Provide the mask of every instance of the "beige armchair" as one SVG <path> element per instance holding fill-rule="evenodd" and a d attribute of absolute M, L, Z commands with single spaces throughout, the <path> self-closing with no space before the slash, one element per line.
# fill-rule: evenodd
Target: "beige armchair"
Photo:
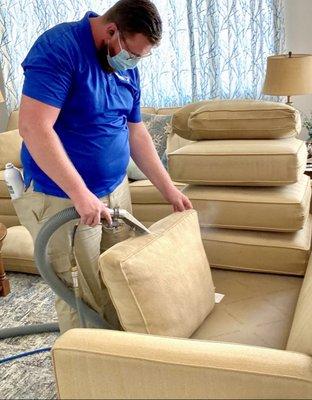
<path fill-rule="evenodd" d="M 238 399 L 300 399 L 312 397 L 312 345 L 311 338 L 312 318 L 311 309 L 312 261 L 311 259 L 302 285 L 302 278 L 277 275 L 260 274 L 248 272 L 213 270 L 213 277 L 217 292 L 225 294 L 224 298 L 214 309 L 201 326 L 190 339 L 180 339 L 141 334 L 102 330 L 76 329 L 68 331 L 56 341 L 52 353 L 59 398 L 68 399 L 130 398 L 135 399 L 177 398 L 190 399 L 200 398 L 217 399 L 227 398 Z"/>

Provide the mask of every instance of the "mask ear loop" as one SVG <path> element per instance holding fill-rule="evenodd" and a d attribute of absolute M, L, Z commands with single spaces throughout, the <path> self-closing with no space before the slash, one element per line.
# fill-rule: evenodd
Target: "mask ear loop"
<path fill-rule="evenodd" d="M 117 31 L 118 37 L 117 35 L 118 41 L 118 43 L 120 47 L 120 52 L 124 50 L 121 44 L 120 39 L 120 35 L 119 31 Z M 108 53 L 109 57 L 111 57 L 110 52 L 110 40 L 108 40 Z"/>
<path fill-rule="evenodd" d="M 121 44 L 120 39 L 120 33 L 121 32 L 117 31 L 118 35 L 118 43 L 120 47 L 120 51 L 124 50 Z"/>

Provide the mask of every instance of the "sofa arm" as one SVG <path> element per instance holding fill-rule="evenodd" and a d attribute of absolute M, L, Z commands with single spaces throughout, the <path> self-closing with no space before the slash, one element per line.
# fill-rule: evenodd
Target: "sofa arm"
<path fill-rule="evenodd" d="M 0 170 L 4 170 L 5 164 L 11 162 L 17 167 L 21 167 L 20 152 L 22 144 L 22 139 L 20 135 L 18 130 L 11 130 L 13 131 L 2 132 L 0 135 Z"/>
<path fill-rule="evenodd" d="M 166 399 L 173 398 L 189 399 L 246 398 L 281 398 L 312 398 L 312 359 L 308 356 L 300 353 L 243 345 L 186 339 L 179 339 L 115 331 L 84 329 L 73 329 L 58 338 L 52 349 L 53 361 L 58 389 L 59 398 L 63 399 L 102 398 Z"/>
<path fill-rule="evenodd" d="M 8 131 L 18 129 L 18 128 L 19 110 L 16 110 L 12 112 L 9 118 L 7 128 Z"/>

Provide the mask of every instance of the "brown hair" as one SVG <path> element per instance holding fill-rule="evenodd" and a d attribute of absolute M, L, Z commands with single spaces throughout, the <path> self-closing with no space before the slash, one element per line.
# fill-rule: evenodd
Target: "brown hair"
<path fill-rule="evenodd" d="M 151 44 L 158 45 L 161 39 L 162 33 L 162 21 L 157 9 L 153 2 L 149 0 L 119 0 L 116 4 L 109 9 L 103 16 L 103 19 L 107 22 L 114 22 L 122 34 L 131 36 L 132 34 L 140 33 L 147 37 Z"/>

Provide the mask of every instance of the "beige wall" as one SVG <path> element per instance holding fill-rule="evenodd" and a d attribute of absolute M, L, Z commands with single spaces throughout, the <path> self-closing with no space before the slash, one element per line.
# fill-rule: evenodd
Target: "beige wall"
<path fill-rule="evenodd" d="M 308 53 L 312 54 L 312 0 L 285 0 L 286 13 L 285 17 L 286 29 L 286 46 L 287 51 L 291 51 L 294 53 Z M 311 95 L 293 96 L 294 107 L 305 113 L 309 113 L 312 109 L 312 94 Z M 306 138 L 305 128 L 301 134 L 301 138 Z"/>

